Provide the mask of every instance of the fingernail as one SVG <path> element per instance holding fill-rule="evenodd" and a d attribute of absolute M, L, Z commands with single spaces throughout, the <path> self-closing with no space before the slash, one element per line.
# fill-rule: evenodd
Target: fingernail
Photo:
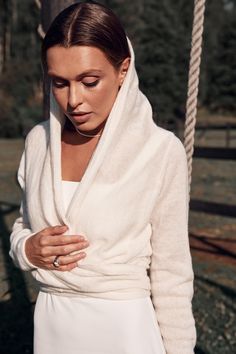
<path fill-rule="evenodd" d="M 86 254 L 85 253 L 82 257 L 82 253 L 79 254 L 81 255 L 79 260 L 77 261 L 77 265 L 80 266 L 82 260 L 85 258 Z"/>
<path fill-rule="evenodd" d="M 79 236 L 79 240 L 84 241 L 88 241 L 88 239 L 84 236 Z"/>

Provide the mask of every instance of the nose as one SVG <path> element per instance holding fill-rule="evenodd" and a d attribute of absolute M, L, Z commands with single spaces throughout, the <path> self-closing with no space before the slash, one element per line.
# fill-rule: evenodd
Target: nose
<path fill-rule="evenodd" d="M 82 93 L 79 87 L 79 85 L 78 83 L 74 83 L 70 85 L 68 95 L 68 108 L 70 109 L 74 109 L 79 105 L 82 103 Z"/>

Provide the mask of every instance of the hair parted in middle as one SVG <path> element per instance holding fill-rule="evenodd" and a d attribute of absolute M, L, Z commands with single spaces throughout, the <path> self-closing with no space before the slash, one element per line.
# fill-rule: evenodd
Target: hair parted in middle
<path fill-rule="evenodd" d="M 107 7 L 94 1 L 87 1 L 73 4 L 59 13 L 51 24 L 43 40 L 41 55 L 43 68 L 46 72 L 47 67 L 46 54 L 48 49 L 54 46 L 61 46 L 67 48 L 74 46 L 91 46 L 96 47 L 102 50 L 113 67 L 118 70 L 121 64 L 125 58 L 130 57 L 130 53 L 126 34 L 122 26 L 120 21 L 113 11 Z"/>

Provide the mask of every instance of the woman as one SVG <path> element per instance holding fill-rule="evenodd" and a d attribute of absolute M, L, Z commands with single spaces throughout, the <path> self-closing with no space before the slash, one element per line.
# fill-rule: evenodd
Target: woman
<path fill-rule="evenodd" d="M 31 272 L 40 285 L 34 316 L 34 354 L 164 354 L 192 354 L 196 339 L 195 325 L 191 304 L 193 293 L 193 273 L 188 238 L 188 180 L 185 150 L 180 140 L 171 132 L 159 127 L 154 123 L 150 103 L 139 89 L 132 46 L 116 16 L 107 8 L 94 2 L 75 4 L 62 11 L 53 22 L 44 39 L 42 49 L 42 60 L 44 69 L 51 78 L 50 109 L 50 119 L 35 126 L 28 135 L 18 173 L 18 179 L 23 191 L 21 214 L 13 226 L 10 255 L 20 268 Z"/>

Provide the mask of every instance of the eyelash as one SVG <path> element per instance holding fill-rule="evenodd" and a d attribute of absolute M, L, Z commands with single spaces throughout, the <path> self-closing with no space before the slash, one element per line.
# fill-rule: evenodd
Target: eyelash
<path fill-rule="evenodd" d="M 99 81 L 100 80 L 96 80 L 96 81 L 89 83 L 83 83 L 85 86 L 89 87 L 93 87 L 97 85 Z"/>
<path fill-rule="evenodd" d="M 99 80 L 97 80 L 91 83 L 82 83 L 87 87 L 94 87 L 98 84 Z M 53 86 L 57 88 L 63 88 L 67 85 L 65 84 L 59 84 L 52 80 Z"/>

